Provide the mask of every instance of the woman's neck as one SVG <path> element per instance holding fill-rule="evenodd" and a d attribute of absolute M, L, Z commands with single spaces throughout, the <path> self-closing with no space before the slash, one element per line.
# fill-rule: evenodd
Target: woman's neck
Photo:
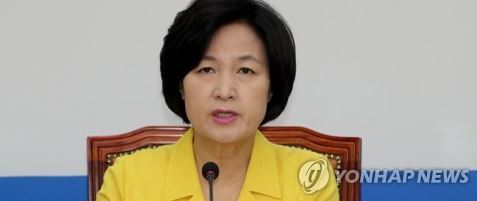
<path fill-rule="evenodd" d="M 218 143 L 202 136 L 194 135 L 193 147 L 196 163 L 198 170 L 200 176 L 201 174 L 201 169 L 204 164 L 209 161 L 215 162 L 219 167 L 219 177 L 214 182 L 214 199 L 221 200 L 237 200 L 245 179 L 247 169 L 251 155 L 254 141 L 254 135 L 241 141 L 227 144 Z M 201 177 L 201 183 L 204 195 L 207 201 L 209 199 L 207 180 Z"/>
<path fill-rule="evenodd" d="M 235 172 L 238 170 L 247 168 L 250 158 L 253 146 L 254 139 L 254 135 L 250 137 L 237 142 L 225 144 L 215 142 L 206 137 L 194 135 L 193 148 L 196 161 L 198 167 L 202 167 L 202 165 L 209 161 L 215 162 L 219 166 L 221 174 L 227 175 L 228 172 Z"/>

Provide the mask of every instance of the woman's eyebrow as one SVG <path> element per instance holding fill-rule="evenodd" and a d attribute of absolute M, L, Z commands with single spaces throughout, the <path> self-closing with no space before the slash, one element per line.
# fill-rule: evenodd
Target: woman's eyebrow
<path fill-rule="evenodd" d="M 204 55 L 202 59 L 203 60 L 217 61 L 216 60 L 216 58 L 212 56 L 208 55 Z"/>
<path fill-rule="evenodd" d="M 259 64 L 264 65 L 259 59 L 252 55 L 247 55 L 249 54 L 238 57 L 238 60 L 241 61 L 253 61 Z M 217 60 L 214 56 L 208 55 L 204 55 L 202 59 L 203 60 L 213 61 L 217 61 Z"/>
<path fill-rule="evenodd" d="M 252 55 L 242 55 L 244 56 L 240 56 L 238 59 L 238 60 L 243 61 L 253 61 L 259 64 L 263 65 L 263 63 L 257 58 Z"/>

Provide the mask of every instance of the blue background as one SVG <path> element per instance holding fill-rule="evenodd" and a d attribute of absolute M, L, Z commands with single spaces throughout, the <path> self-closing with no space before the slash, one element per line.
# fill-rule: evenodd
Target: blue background
<path fill-rule="evenodd" d="M 87 201 L 87 176 L 69 176 L 67 177 L 0 177 L 0 193 L 2 201 L 25 201 L 29 200 L 42 201 Z M 477 192 L 477 171 L 475 170 L 470 172 L 468 182 L 463 184 L 430 184 L 416 183 L 415 180 L 411 180 L 404 184 L 394 183 L 389 184 L 375 183 L 363 183 L 361 192 L 363 201 L 381 201 L 385 200 L 390 201 L 401 201 L 426 200 L 439 201 L 450 200 L 454 201 L 459 200 L 470 200 L 474 198 Z"/>

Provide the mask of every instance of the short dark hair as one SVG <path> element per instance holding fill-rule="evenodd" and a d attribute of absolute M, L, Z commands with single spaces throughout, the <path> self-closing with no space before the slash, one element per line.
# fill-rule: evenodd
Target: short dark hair
<path fill-rule="evenodd" d="M 287 24 L 280 14 L 266 3 L 260 0 L 195 0 L 184 10 L 178 13 L 164 38 L 164 43 L 160 55 L 160 65 L 163 94 L 167 105 L 173 112 L 182 118 L 185 123 L 190 123 L 186 114 L 184 102 L 180 93 L 183 79 L 187 74 L 199 64 L 209 45 L 212 37 L 221 26 L 241 20 L 249 24 L 261 39 L 264 45 L 268 62 L 270 82 L 271 99 L 268 103 L 266 113 L 261 125 L 278 117 L 285 108 L 294 83 L 296 69 L 295 46 L 293 36 Z"/>

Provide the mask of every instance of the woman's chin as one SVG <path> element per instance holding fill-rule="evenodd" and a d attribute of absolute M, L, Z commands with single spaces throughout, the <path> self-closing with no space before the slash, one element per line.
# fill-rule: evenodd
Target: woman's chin
<path fill-rule="evenodd" d="M 255 131 L 250 132 L 246 125 L 243 125 L 238 119 L 233 123 L 225 126 L 216 124 L 212 121 L 208 122 L 199 128 L 195 127 L 195 132 L 201 132 L 196 135 L 201 135 L 214 143 L 223 144 L 231 144 L 243 142 L 254 137 Z"/>
<path fill-rule="evenodd" d="M 231 133 L 222 133 L 220 134 L 209 136 L 209 139 L 216 143 L 221 144 L 231 144 L 243 142 L 246 137 L 247 136 L 241 136 L 237 134 Z"/>

